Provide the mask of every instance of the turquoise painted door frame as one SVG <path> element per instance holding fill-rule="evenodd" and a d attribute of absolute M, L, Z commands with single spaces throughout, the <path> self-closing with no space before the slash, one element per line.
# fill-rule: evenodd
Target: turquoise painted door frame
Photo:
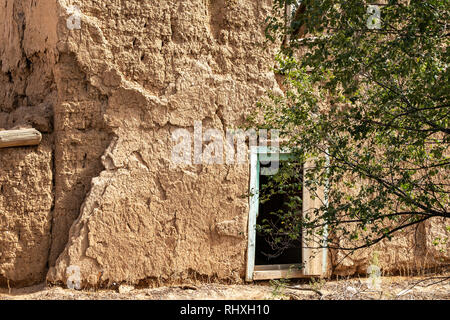
<path fill-rule="evenodd" d="M 250 188 L 249 207 L 248 230 L 248 243 L 247 258 L 246 281 L 253 281 L 255 272 L 256 227 L 259 207 L 259 189 L 261 170 L 261 162 L 268 161 L 285 161 L 292 160 L 293 156 L 289 150 L 269 147 L 252 147 L 250 150 Z M 303 276 L 322 276 L 326 274 L 327 270 L 327 260 L 328 252 L 326 245 L 329 236 L 326 233 L 323 238 L 324 247 L 321 249 L 302 248 L 303 263 L 305 267 L 303 271 Z M 314 202 L 311 198 L 308 190 L 304 187 L 303 194 L 303 211 L 310 210 L 315 206 Z M 324 189 L 324 199 L 327 204 L 328 201 L 328 182 Z M 304 165 L 304 170 L 307 170 L 308 165 Z M 309 258 L 313 256 L 313 260 Z"/>
<path fill-rule="evenodd" d="M 286 161 L 293 158 L 288 150 L 280 150 L 279 148 L 263 147 L 252 147 L 250 150 L 250 191 L 249 208 L 248 231 L 248 241 L 247 262 L 246 281 L 252 281 L 255 267 L 256 230 L 256 225 L 259 208 L 259 186 L 260 182 L 259 179 L 261 171 L 261 161 L 269 161 L 278 159 L 280 161 Z M 277 155 L 278 157 L 274 159 L 272 155 Z"/>

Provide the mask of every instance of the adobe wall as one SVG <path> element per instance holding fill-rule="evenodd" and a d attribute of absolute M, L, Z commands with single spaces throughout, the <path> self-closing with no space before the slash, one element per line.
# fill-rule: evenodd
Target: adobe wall
<path fill-rule="evenodd" d="M 46 276 L 52 220 L 52 208 L 54 199 L 53 186 L 53 139 L 52 110 L 56 100 L 56 86 L 51 68 L 56 60 L 56 30 L 52 22 L 54 7 L 51 1 L 0 0 L 0 128 L 8 129 L 24 127 L 33 127 L 43 132 L 43 141 L 39 147 L 7 149 L 0 150 L 0 285 L 25 285 L 42 281 Z"/>
<path fill-rule="evenodd" d="M 390 275 L 414 275 L 420 273 L 433 272 L 437 272 L 450 265 L 450 246 L 448 224 L 443 218 L 433 218 L 425 222 L 407 228 L 397 232 L 391 240 L 386 239 L 377 244 L 372 247 L 352 252 L 341 250 L 330 250 L 330 263 L 331 269 L 334 275 L 344 276 L 359 275 L 366 275 L 372 260 L 376 255 L 378 261 L 377 266 L 381 268 L 383 274 Z M 341 246 L 349 246 L 343 240 Z"/>
<path fill-rule="evenodd" d="M 278 88 L 272 70 L 274 51 L 263 49 L 265 17 L 270 13 L 272 0 L 184 0 L 70 1 L 0 0 L 0 128 L 9 129 L 18 126 L 32 126 L 44 133 L 44 139 L 39 147 L 0 150 L 0 286 L 8 279 L 13 284 L 24 285 L 43 281 L 46 274 L 48 282 L 65 283 L 67 266 L 79 266 L 84 284 L 94 285 L 126 282 L 133 283 L 165 284 L 192 280 L 234 282 L 244 281 L 246 263 L 248 200 L 242 196 L 248 192 L 249 165 L 176 165 L 171 161 L 172 133 L 181 128 L 193 131 L 194 121 L 201 121 L 204 129 L 215 128 L 223 131 L 240 124 L 266 90 Z M 367 263 L 370 251 L 359 257 L 348 258 L 338 273 L 351 274 L 361 271 Z M 410 255 L 410 241 L 400 238 L 397 246 L 386 248 L 386 256 L 398 256 L 396 252 L 403 251 L 402 260 L 414 261 L 415 257 Z M 69 30 L 67 7 L 75 3 L 82 12 L 81 29 Z M 400 260 L 393 258 L 385 264 L 388 269 Z M 427 235 L 443 232 L 431 226 Z M 441 259 L 442 254 L 433 251 L 434 259 Z M 431 248 L 428 238 L 420 242 Z"/>
<path fill-rule="evenodd" d="M 58 47 L 60 58 L 55 75 L 58 86 L 58 103 L 55 109 L 56 147 L 56 202 L 52 249 L 50 264 L 58 257 L 48 276 L 50 282 L 66 281 L 66 267 L 73 265 L 80 267 L 83 281 L 91 284 L 119 282 L 175 282 L 193 278 L 239 282 L 245 274 L 248 201 L 241 196 L 248 190 L 248 167 L 244 165 L 175 165 L 171 162 L 172 132 L 180 128 L 192 130 L 195 121 L 201 121 L 204 128 L 226 129 L 240 123 L 265 89 L 274 87 L 275 81 L 270 71 L 272 54 L 259 47 L 264 38 L 263 22 L 271 7 L 270 1 L 82 1 L 80 7 L 83 14 L 81 30 L 67 30 L 63 13 L 58 25 Z M 87 190 L 85 182 L 91 182 L 89 193 L 83 200 L 82 194 Z M 79 200 L 84 201 L 77 219 Z M 60 0 L 61 12 L 67 3 Z"/>

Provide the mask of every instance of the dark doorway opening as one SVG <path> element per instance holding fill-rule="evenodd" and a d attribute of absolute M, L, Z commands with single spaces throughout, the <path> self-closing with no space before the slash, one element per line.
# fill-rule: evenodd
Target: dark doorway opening
<path fill-rule="evenodd" d="M 274 163 L 279 165 L 279 170 L 277 174 L 268 176 L 260 174 L 259 179 L 260 196 L 270 188 L 275 192 L 271 193 L 270 197 L 264 201 L 260 201 L 259 205 L 257 221 L 257 226 L 270 225 L 276 230 L 283 228 L 282 224 L 283 220 L 275 212 L 289 210 L 288 203 L 291 199 L 290 198 L 296 196 L 302 198 L 302 176 L 303 168 L 301 165 L 284 162 Z M 255 265 L 274 265 L 301 264 L 302 260 L 302 252 L 301 235 L 295 240 L 290 239 L 288 234 L 281 232 L 275 232 L 275 234 L 269 235 L 264 232 L 258 231 L 256 234 Z M 293 182 L 299 186 L 283 189 L 283 193 L 273 189 L 281 188 L 281 186 L 270 182 L 277 178 L 276 175 L 283 174 L 284 170 L 290 170 L 295 173 L 286 181 L 289 186 Z M 297 211 L 300 216 L 302 211 L 301 204 L 292 210 L 292 202 L 290 210 Z M 281 243 L 274 244 L 274 236 L 281 239 Z M 261 163 L 261 169 L 265 167 L 270 167 L 272 163 L 265 164 Z M 285 244 L 288 244 L 287 248 Z"/>

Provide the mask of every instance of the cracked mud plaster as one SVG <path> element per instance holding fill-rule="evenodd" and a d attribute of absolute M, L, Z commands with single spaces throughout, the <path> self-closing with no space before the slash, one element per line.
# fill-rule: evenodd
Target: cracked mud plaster
<path fill-rule="evenodd" d="M 73 100 L 89 100 L 91 104 L 98 104 L 102 127 L 94 127 L 107 134 L 109 146 L 103 149 L 101 159 L 104 170 L 92 180 L 90 190 L 81 207 L 80 213 L 70 230 L 68 243 L 48 273 L 48 280 L 52 282 L 66 282 L 66 268 L 71 265 L 80 266 L 84 285 L 97 285 L 99 281 L 106 283 L 119 282 L 137 283 L 142 280 L 158 278 L 160 282 L 180 282 L 195 277 L 204 277 L 221 281 L 241 282 L 245 272 L 248 202 L 240 196 L 248 189 L 248 165 L 222 166 L 176 166 L 171 162 L 172 132 L 178 128 L 192 128 L 195 121 L 202 121 L 205 128 L 216 128 L 222 131 L 228 127 L 239 125 L 266 89 L 276 89 L 276 81 L 270 70 L 273 51 L 262 49 L 259 45 L 264 39 L 262 23 L 271 8 L 270 1 L 208 2 L 200 1 L 127 1 L 126 5 L 116 1 L 100 2 L 83 1 L 80 7 L 83 14 L 81 33 L 58 28 L 58 49 L 68 62 L 57 75 L 57 81 L 63 81 L 65 91 L 59 93 L 62 115 L 82 104 Z M 80 97 L 80 82 L 86 82 L 86 97 Z M 74 121 L 66 121 L 68 127 L 73 126 Z M 211 26 L 219 17 L 223 21 Z"/>
<path fill-rule="evenodd" d="M 201 121 L 203 127 L 225 131 L 240 124 L 266 90 L 280 91 L 272 70 L 275 48 L 263 49 L 264 22 L 271 9 L 271 0 L 151 0 L 105 1 L 83 0 L 77 1 L 81 14 L 81 30 L 67 30 L 68 9 L 72 1 L 0 0 L 0 53 L 1 57 L 0 88 L 0 127 L 9 128 L 18 125 L 39 126 L 46 136 L 40 148 L 0 151 L 2 165 L 0 181 L 4 189 L 0 196 L 1 224 L 0 247 L 0 279 L 13 280 L 20 284 L 42 281 L 48 267 L 47 281 L 65 284 L 67 279 L 66 268 L 72 265 L 80 267 L 83 286 L 126 282 L 134 284 L 145 281 L 161 284 L 192 281 L 196 279 L 229 282 L 243 282 L 246 264 L 248 201 L 241 196 L 248 191 L 249 165 L 214 165 L 176 166 L 171 162 L 172 132 L 180 127 L 193 131 L 194 121 Z M 354 274 L 368 260 L 367 255 L 350 261 L 344 269 Z M 399 247 L 385 248 L 390 252 L 403 251 L 407 244 L 399 243 Z"/>
<path fill-rule="evenodd" d="M 48 23 L 41 25 L 41 21 L 55 8 L 48 2 L 0 0 L 0 130 L 33 127 L 44 133 L 40 146 L 24 148 L 9 148 L 0 150 L 0 285 L 23 286 L 43 281 L 46 275 L 52 228 L 52 211 L 54 203 L 53 128 L 53 108 L 57 99 L 56 87 L 52 70 L 57 58 L 56 47 L 56 14 L 45 19 Z"/>

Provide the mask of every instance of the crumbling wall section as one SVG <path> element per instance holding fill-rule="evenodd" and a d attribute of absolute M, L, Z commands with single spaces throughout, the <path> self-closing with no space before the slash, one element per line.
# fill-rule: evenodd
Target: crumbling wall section
<path fill-rule="evenodd" d="M 414 275 L 429 272 L 438 272 L 450 266 L 450 245 L 449 241 L 450 233 L 448 223 L 442 218 L 433 218 L 425 222 L 404 229 L 396 233 L 391 240 L 385 239 L 379 243 L 371 247 L 358 250 L 354 252 L 343 250 L 330 250 L 331 271 L 335 275 L 343 276 L 366 275 L 370 266 L 374 264 L 381 269 L 382 273 L 386 275 Z M 342 246 L 346 246 L 344 242 Z"/>
<path fill-rule="evenodd" d="M 53 142 L 52 110 L 56 99 L 56 88 L 52 68 L 57 58 L 54 48 L 56 44 L 56 30 L 53 23 L 55 6 L 52 1 L 12 0 L 0 0 L 0 130 L 24 127 L 33 127 L 43 132 L 43 141 L 39 147 L 0 149 L 0 284 L 25 285 L 43 281 L 46 273 L 50 241 L 53 200 L 53 164 L 52 160 Z"/>
<path fill-rule="evenodd" d="M 264 48 L 264 21 L 271 11 L 272 0 L 156 0 L 152 1 L 84 0 L 77 2 L 81 15 L 80 28 L 68 29 L 72 1 L 0 0 L 0 128 L 32 126 L 44 133 L 43 143 L 38 147 L 0 150 L 0 284 L 25 285 L 41 281 L 48 268 L 47 280 L 54 283 L 66 283 L 68 266 L 80 267 L 82 284 L 93 285 L 127 282 L 132 283 L 164 284 L 194 280 L 240 282 L 244 278 L 246 266 L 249 164 L 174 164 L 171 159 L 172 133 L 181 128 L 193 133 L 196 120 L 205 130 L 213 128 L 224 132 L 240 124 L 267 89 L 279 89 L 272 70 L 274 50 Z M 405 270 L 413 266 L 434 267 L 448 263 L 449 242 L 436 244 L 436 238 L 445 239 L 448 233 L 442 221 L 426 223 L 389 242 L 347 257 L 341 252 L 333 252 L 330 260 L 335 273 L 343 275 L 364 274 L 374 250 L 379 251 L 380 266 L 386 271 Z"/>
<path fill-rule="evenodd" d="M 55 205 L 53 217 L 52 240 L 49 261 L 49 265 L 53 266 L 67 243 L 70 228 L 79 215 L 81 206 L 90 189 L 92 178 L 97 176 L 104 169 L 100 159 L 112 139 L 110 131 L 105 125 L 102 116 L 107 104 L 107 96 L 102 95 L 98 90 L 89 83 L 85 73 L 80 70 L 75 55 L 63 51 L 55 68 L 55 78 L 58 85 L 58 95 L 54 110 L 55 142 L 55 170 L 57 174 L 55 178 Z"/>
<path fill-rule="evenodd" d="M 248 165 L 174 165 L 171 160 L 172 132 L 183 127 L 192 132 L 195 121 L 200 121 L 205 129 L 216 128 L 225 133 L 226 128 L 239 124 L 265 90 L 277 85 L 270 69 L 273 53 L 262 48 L 264 37 L 263 22 L 271 8 L 271 1 L 193 1 L 84 1 L 79 5 L 82 15 L 81 30 L 67 30 L 64 20 L 58 24 L 59 48 L 62 57 L 67 56 L 80 77 L 68 77 L 62 65 L 59 69 L 58 83 L 62 115 L 73 103 L 63 100 L 70 90 L 79 93 L 80 80 L 97 93 L 89 97 L 90 102 L 104 107 L 93 111 L 102 118 L 113 139 L 101 159 L 104 169 L 92 182 L 90 191 L 81 207 L 80 215 L 71 228 L 67 245 L 47 275 L 50 282 L 66 282 L 68 266 L 80 267 L 83 283 L 91 285 L 102 283 L 138 282 L 161 283 L 188 281 L 195 278 L 239 282 L 245 275 L 248 202 L 243 196 L 248 190 Z M 60 0 L 61 13 L 69 3 Z M 61 152 L 71 153 L 70 146 L 61 147 Z M 66 172 L 75 171 L 67 161 Z M 75 104 L 77 111 L 87 101 Z"/>
<path fill-rule="evenodd" d="M 31 148 L 22 148 L 11 150 L 0 150 L 0 257 L 0 285 L 21 286 L 42 282 L 45 278 L 50 244 L 51 222 L 51 210 L 53 201 L 52 184 L 52 141 L 45 137 L 40 146 Z"/>

